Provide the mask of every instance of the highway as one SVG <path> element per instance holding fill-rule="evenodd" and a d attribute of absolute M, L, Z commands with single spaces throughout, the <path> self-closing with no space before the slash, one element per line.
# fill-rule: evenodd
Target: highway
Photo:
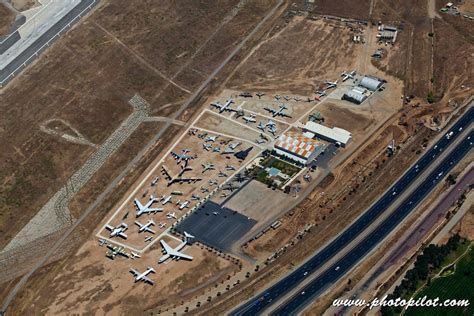
<path fill-rule="evenodd" d="M 100 1 L 98 0 L 83 0 L 78 4 L 61 19 L 47 30 L 36 40 L 19 54 L 9 63 L 2 69 L 0 71 L 0 88 L 4 86 L 17 75 L 41 53 L 70 28 L 73 23 L 75 23 L 93 7 Z"/>
<path fill-rule="evenodd" d="M 273 303 L 286 295 L 306 279 L 311 277 L 311 273 L 318 269 L 366 230 L 405 190 L 427 168 L 436 160 L 440 153 L 470 125 L 474 117 L 474 109 L 470 108 L 453 126 L 446 134 L 450 133 L 449 137 L 445 136 L 436 142 L 384 195 L 342 233 L 319 252 L 293 272 L 269 288 L 234 310 L 229 315 L 254 315 L 259 314 Z M 272 315 L 286 315 L 295 314 L 300 310 L 317 295 L 340 278 L 386 237 L 416 206 L 432 189 L 465 155 L 472 147 L 473 133 L 471 130 L 469 139 L 466 139 L 461 143 L 424 179 L 417 190 L 408 197 L 395 211 L 337 262 L 312 281 L 298 294 L 277 308 Z"/>

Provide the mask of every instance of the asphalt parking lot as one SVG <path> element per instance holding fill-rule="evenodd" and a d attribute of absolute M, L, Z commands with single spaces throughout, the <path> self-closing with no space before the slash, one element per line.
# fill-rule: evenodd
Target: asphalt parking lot
<path fill-rule="evenodd" d="M 181 233 L 185 231 L 195 236 L 195 240 L 207 245 L 223 251 L 229 251 L 235 242 L 247 233 L 257 222 L 256 221 L 228 208 L 223 208 L 218 204 L 208 200 L 204 205 L 176 227 L 176 230 Z"/>

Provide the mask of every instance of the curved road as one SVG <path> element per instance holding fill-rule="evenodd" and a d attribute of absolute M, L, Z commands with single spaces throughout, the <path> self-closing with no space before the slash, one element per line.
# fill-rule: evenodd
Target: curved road
<path fill-rule="evenodd" d="M 411 168 L 374 204 L 360 217 L 342 233 L 324 248 L 296 270 L 265 291 L 256 296 L 230 313 L 230 315 L 258 315 L 275 301 L 282 298 L 323 265 L 369 227 L 405 190 L 426 168 L 436 161 L 439 154 L 470 125 L 474 117 L 474 108 L 470 108 L 447 133 L 452 133 L 450 137 L 443 137 L 420 158 L 415 166 Z M 348 271 L 368 253 L 400 223 L 432 189 L 451 169 L 472 147 L 473 132 L 471 131 L 468 137 L 439 164 L 432 173 L 427 176 L 418 189 L 405 200 L 403 204 L 399 207 L 372 232 L 336 263 L 325 271 L 305 287 L 302 292 L 293 297 L 278 308 L 273 315 L 284 315 L 295 314 L 323 290 L 336 281 Z"/>

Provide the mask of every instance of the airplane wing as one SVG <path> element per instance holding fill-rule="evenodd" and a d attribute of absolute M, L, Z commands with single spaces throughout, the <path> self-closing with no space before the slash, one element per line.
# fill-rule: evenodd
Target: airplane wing
<path fill-rule="evenodd" d="M 140 273 L 134 269 L 130 269 L 130 271 L 134 276 L 138 276 Z"/>
<path fill-rule="evenodd" d="M 139 200 L 135 198 L 134 201 L 135 204 L 137 208 L 142 209 L 143 207 L 143 206 Z"/>
<path fill-rule="evenodd" d="M 172 180 L 172 178 L 167 170 L 163 165 L 162 167 L 162 171 L 164 174 L 166 179 L 168 180 Z"/>
<path fill-rule="evenodd" d="M 127 239 L 127 235 L 125 233 L 121 232 L 119 232 L 121 233 L 117 234 L 123 238 Z"/>
<path fill-rule="evenodd" d="M 153 234 L 155 234 L 155 233 L 151 228 L 147 227 L 145 228 L 144 229 L 144 230 L 149 232 Z"/>
<path fill-rule="evenodd" d="M 144 275 L 141 279 L 142 281 L 150 283 L 150 284 L 154 285 L 154 281 L 153 281 L 147 277 L 145 276 Z"/>
<path fill-rule="evenodd" d="M 193 257 L 177 251 L 173 250 L 170 254 L 170 256 L 175 257 L 182 259 L 192 260 L 193 258 Z"/>
<path fill-rule="evenodd" d="M 151 213 L 160 212 L 164 210 L 163 208 L 149 208 L 147 209 L 142 211 L 142 213 Z"/>
<path fill-rule="evenodd" d="M 111 231 L 115 228 L 113 227 L 112 226 L 107 224 L 105 227 L 107 229 Z"/>
<path fill-rule="evenodd" d="M 166 253 L 169 254 L 174 251 L 173 248 L 170 247 L 164 240 L 160 240 L 160 242 Z"/>

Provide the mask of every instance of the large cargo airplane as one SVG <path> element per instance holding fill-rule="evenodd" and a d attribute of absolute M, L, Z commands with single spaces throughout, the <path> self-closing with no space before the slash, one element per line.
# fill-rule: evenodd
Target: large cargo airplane
<path fill-rule="evenodd" d="M 173 260 L 177 260 L 175 261 L 182 259 L 191 260 L 194 258 L 181 252 L 180 251 L 187 245 L 188 241 L 188 238 L 194 238 L 194 236 L 186 232 L 184 232 L 185 236 L 184 240 L 175 248 L 170 247 L 164 240 L 160 240 L 160 242 L 163 248 L 163 251 L 164 255 L 159 259 L 159 263 L 162 263 L 171 258 Z"/>

